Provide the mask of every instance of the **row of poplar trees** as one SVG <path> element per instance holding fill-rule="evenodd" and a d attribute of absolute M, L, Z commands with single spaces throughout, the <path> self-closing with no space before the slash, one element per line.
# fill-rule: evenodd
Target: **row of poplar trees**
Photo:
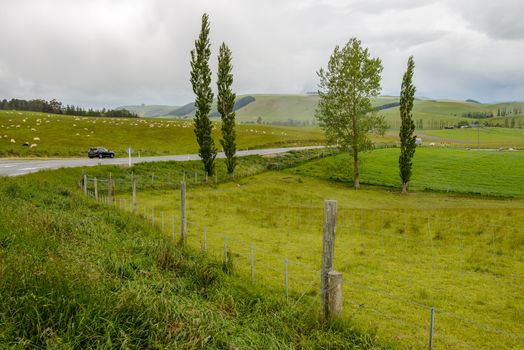
<path fill-rule="evenodd" d="M 319 88 L 319 103 L 315 115 L 325 132 L 328 142 L 335 144 L 343 151 L 348 151 L 353 155 L 354 171 L 354 187 L 358 189 L 360 185 L 360 151 L 372 148 L 372 143 L 368 136 L 369 133 L 384 134 L 387 125 L 383 117 L 378 115 L 371 106 L 371 99 L 378 96 L 381 90 L 381 74 L 383 67 L 380 58 L 371 58 L 367 48 L 363 48 L 359 40 L 352 38 L 343 48 L 337 46 L 329 60 L 327 70 L 322 69 L 317 73 L 320 79 Z M 215 172 L 215 161 L 217 150 L 212 135 L 213 125 L 209 117 L 214 96 L 211 87 L 211 71 L 209 64 L 211 53 L 209 16 L 205 13 L 202 17 L 201 31 L 195 43 L 195 49 L 191 51 L 191 85 L 196 96 L 195 103 L 196 109 L 194 121 L 194 130 L 199 147 L 199 155 L 203 162 L 206 173 L 212 176 Z M 236 148 L 234 104 L 236 96 L 231 89 L 233 81 L 231 51 L 223 42 L 219 49 L 217 83 L 218 90 L 217 107 L 222 119 L 222 137 L 220 141 L 225 153 L 228 174 L 233 174 L 236 164 Z M 401 143 L 399 161 L 399 172 L 402 183 L 402 193 L 407 193 L 412 171 L 412 161 L 416 147 L 415 125 L 413 121 L 412 109 L 416 90 L 412 82 L 414 67 L 413 57 L 409 57 L 406 71 L 403 77 L 400 98 L 400 109 L 401 125 L 399 134 Z"/>
<path fill-rule="evenodd" d="M 384 117 L 379 115 L 371 104 L 372 98 L 377 97 L 381 90 L 381 74 L 383 67 L 380 58 L 371 58 L 367 48 L 363 48 L 359 40 L 353 38 L 343 47 L 337 46 L 330 58 L 326 69 L 321 68 L 317 73 L 320 79 L 319 88 L 319 103 L 315 115 L 325 132 L 329 144 L 335 144 L 343 151 L 349 152 L 353 156 L 354 188 L 360 188 L 360 151 L 372 148 L 372 143 L 368 135 L 374 133 L 383 135 L 387 127 Z M 400 138 L 399 174 L 402 182 L 402 193 L 407 193 L 412 171 L 412 161 L 416 146 L 415 126 L 412 113 L 414 95 L 416 90 L 412 82 L 414 67 L 413 56 L 408 59 L 407 69 L 402 80 L 400 99 L 400 109 L 401 125 L 399 134 Z"/>
<path fill-rule="evenodd" d="M 201 30 L 198 38 L 195 42 L 195 48 L 191 52 L 191 69 L 190 80 L 193 91 L 196 95 L 195 104 L 196 108 L 194 122 L 194 130 L 199 147 L 199 155 L 203 162 L 206 173 L 210 176 L 215 173 L 215 165 L 214 161 L 217 155 L 217 149 L 212 135 L 213 125 L 209 117 L 214 95 L 211 88 L 211 70 L 209 66 L 209 61 L 211 54 L 211 46 L 209 36 L 210 31 L 209 16 L 205 13 L 202 17 Z M 226 165 L 228 174 L 233 174 L 236 164 L 236 156 L 235 114 L 233 110 L 236 96 L 231 87 L 233 82 L 232 65 L 232 53 L 225 43 L 222 43 L 219 49 L 217 83 L 218 92 L 217 97 L 217 108 L 221 116 L 222 124 L 221 128 L 222 134 L 220 141 L 226 157 Z"/>

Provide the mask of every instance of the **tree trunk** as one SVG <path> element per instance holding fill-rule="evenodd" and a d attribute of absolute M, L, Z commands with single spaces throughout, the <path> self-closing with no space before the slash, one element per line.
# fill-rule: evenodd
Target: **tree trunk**
<path fill-rule="evenodd" d="M 408 182 L 404 182 L 402 185 L 402 192 L 400 193 L 404 194 L 407 194 L 408 192 Z"/>
<path fill-rule="evenodd" d="M 355 189 L 359 189 L 360 187 L 360 183 L 359 164 L 358 149 L 354 148 L 353 150 L 354 168 L 354 187 Z"/>

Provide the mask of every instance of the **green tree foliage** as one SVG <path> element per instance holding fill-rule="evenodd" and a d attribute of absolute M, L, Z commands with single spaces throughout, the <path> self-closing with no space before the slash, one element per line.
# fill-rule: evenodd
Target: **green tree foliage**
<path fill-rule="evenodd" d="M 9 100 L 4 99 L 0 101 L 0 110 L 11 110 L 30 111 L 48 113 L 69 115 L 78 116 L 106 117 L 138 118 L 138 115 L 125 109 L 107 110 L 104 108 L 101 110 L 88 109 L 88 110 L 70 105 L 63 107 L 62 103 L 54 99 L 50 101 L 39 99 L 30 100 L 16 99 Z"/>
<path fill-rule="evenodd" d="M 232 65 L 231 61 L 232 59 L 231 50 L 223 42 L 219 49 L 218 64 L 218 76 L 217 85 L 218 89 L 217 102 L 217 109 L 221 116 L 222 124 L 222 138 L 220 142 L 224 150 L 226 157 L 226 165 L 228 174 L 233 174 L 236 164 L 236 156 L 235 158 L 236 148 L 235 119 L 235 114 L 234 109 L 236 96 L 231 87 L 233 82 Z"/>
<path fill-rule="evenodd" d="M 402 184 L 402 193 L 407 194 L 409 183 L 412 173 L 412 159 L 414 155 L 416 147 L 416 136 L 414 135 L 415 127 L 413 120 L 412 110 L 414 101 L 414 97 L 416 89 L 412 82 L 412 79 L 414 71 L 414 63 L 412 55 L 408 60 L 407 69 L 403 77 L 400 96 L 400 111 L 401 125 L 399 134 L 400 138 L 400 146 L 399 167 Z"/>
<path fill-rule="evenodd" d="M 480 112 L 474 111 L 476 112 L 468 112 L 462 113 L 462 117 L 466 118 L 481 119 L 491 118 L 494 116 L 492 112 Z"/>
<path fill-rule="evenodd" d="M 370 132 L 384 133 L 387 127 L 384 118 L 374 113 L 371 104 L 371 98 L 379 95 L 381 88 L 380 83 L 381 79 L 382 65 L 380 58 L 371 58 L 367 48 L 363 48 L 359 40 L 352 37 L 344 47 L 336 47 L 329 60 L 327 70 L 322 69 L 317 73 L 320 79 L 318 94 L 320 98 L 315 115 L 325 132 L 328 142 L 335 144 L 342 150 L 352 153 L 354 165 L 354 186 L 357 190 L 360 186 L 359 151 L 372 148 L 372 143 L 368 136 Z"/>
<path fill-rule="evenodd" d="M 211 87 L 211 71 L 209 65 L 209 60 L 211 53 L 209 36 L 210 28 L 208 14 L 203 14 L 202 18 L 201 31 L 198 38 L 195 42 L 195 49 L 191 51 L 191 75 L 190 79 L 193 91 L 196 96 L 195 104 L 196 108 L 194 120 L 194 130 L 199 147 L 199 155 L 203 162 L 205 170 L 209 176 L 214 175 L 214 163 L 217 153 L 217 149 L 211 134 L 213 126 L 210 120 L 209 115 L 213 98 L 213 93 Z"/>

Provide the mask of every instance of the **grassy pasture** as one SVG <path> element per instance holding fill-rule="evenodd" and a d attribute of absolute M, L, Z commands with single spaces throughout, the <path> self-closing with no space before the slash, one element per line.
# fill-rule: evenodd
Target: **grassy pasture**
<path fill-rule="evenodd" d="M 421 147 L 416 150 L 413 162 L 413 172 L 410 188 L 414 190 L 426 190 L 498 196 L 524 197 L 524 152 L 498 151 L 484 151 Z M 398 163 L 399 149 L 394 148 L 376 150 L 362 153 L 361 168 L 361 179 L 363 183 L 399 188 L 400 184 L 398 172 Z M 336 156 L 312 161 L 286 171 L 299 175 L 310 176 L 351 184 L 353 175 L 351 156 L 347 154 L 341 154 Z"/>
<path fill-rule="evenodd" d="M 524 306 L 522 287 L 524 283 L 524 200 L 473 196 L 449 193 L 416 192 L 404 197 L 390 188 L 366 186 L 360 191 L 351 190 L 349 184 L 320 175 L 342 167 L 341 156 L 311 161 L 294 169 L 260 173 L 270 162 L 300 161 L 300 156 L 280 156 L 271 158 L 251 157 L 241 159 L 239 172 L 260 174 L 214 185 L 188 184 L 189 245 L 200 250 L 203 244 L 203 226 L 207 226 L 207 243 L 209 252 L 219 258 L 223 256 L 224 236 L 233 258 L 235 278 L 224 283 L 243 285 L 242 290 L 250 290 L 249 245 L 253 244 L 255 263 L 255 289 L 261 286 L 276 291 L 275 300 L 284 300 L 284 258 L 289 258 L 290 306 L 303 308 L 297 319 L 304 321 L 308 312 L 314 316 L 318 308 L 318 271 L 320 264 L 323 200 L 336 198 L 339 208 L 337 230 L 335 268 L 344 273 L 345 314 L 351 322 L 343 327 L 352 334 L 339 334 L 331 346 L 371 348 L 390 343 L 400 348 L 421 348 L 427 345 L 429 306 L 436 307 L 435 346 L 439 348 L 517 348 L 522 345 Z M 154 207 L 156 231 L 161 231 L 161 214 L 165 215 L 164 235 L 171 236 L 171 216 L 175 215 L 175 229 L 178 234 L 179 191 L 171 189 L 185 171 L 188 182 L 190 173 L 201 168 L 199 162 L 178 163 L 138 164 L 131 169 L 115 167 L 101 167 L 42 172 L 18 179 L 0 179 L 0 189 L 5 193 L 1 221 L 9 223 L 2 237 L 7 242 L 13 239 L 24 249 L 19 239 L 41 231 L 40 216 L 22 217 L 29 205 L 35 207 L 50 221 L 49 232 L 63 233 L 73 231 L 71 243 L 78 247 L 60 261 L 46 249 L 34 256 L 49 265 L 74 263 L 72 269 L 81 264 L 97 271 L 102 267 L 98 262 L 107 260 L 127 275 L 131 266 L 137 266 L 140 279 L 124 280 L 132 296 L 141 293 L 140 305 L 157 308 L 162 299 L 143 292 L 145 286 L 161 284 L 169 290 L 188 291 L 182 298 L 170 295 L 180 306 L 161 307 L 167 314 L 180 314 L 189 305 L 202 305 L 204 309 L 214 308 L 216 293 L 212 291 L 210 304 L 194 291 L 199 289 L 198 280 L 177 279 L 174 283 L 149 268 L 147 256 L 159 256 L 146 243 L 141 251 L 130 243 L 147 239 L 133 232 L 141 230 L 139 222 L 150 222 Z M 277 316 L 274 329 L 265 315 L 276 315 L 263 306 L 259 314 L 246 313 L 252 306 L 242 304 L 234 289 L 217 291 L 223 303 L 233 295 L 235 315 L 224 318 L 207 314 L 206 324 L 191 332 L 200 341 L 218 329 L 228 329 L 222 340 L 240 346 L 267 342 L 267 347 L 277 347 L 282 338 L 299 347 L 326 347 L 328 336 L 315 328 L 298 322 L 296 330 L 306 326 L 301 334 L 287 328 L 284 334 L 275 331 L 282 326 Z M 78 179 L 82 170 L 101 179 L 111 171 L 117 182 L 117 206 L 125 199 L 129 205 L 129 178 L 131 171 L 137 175 L 141 184 L 148 179 L 148 172 L 155 173 L 155 181 L 170 180 L 171 184 L 154 190 L 141 187 L 138 196 L 138 213 L 146 212 L 146 218 L 138 218 L 78 197 L 78 190 L 67 190 Z M 19 232 L 18 222 L 31 222 L 27 234 L 12 236 L 10 232 Z M 242 324 L 235 329 L 226 321 L 250 319 L 248 329 Z M 450 166 L 448 171 L 460 180 L 464 167 Z M 4 255 L 13 266 L 25 266 L 14 254 Z M 449 150 L 427 149 L 429 159 Z M 101 243 L 81 236 L 84 226 L 94 231 L 89 235 Z M 200 276 L 196 264 L 182 276 Z M 380 342 L 362 335 L 361 331 L 376 333 Z M 375 162 L 380 163 L 391 156 L 382 154 L 380 149 Z M 124 339 L 115 332 L 108 335 L 118 344 Z M 90 214 L 88 222 L 78 217 L 85 214 L 87 204 Z M 68 225 L 60 226 L 65 214 L 72 219 Z M 499 167 L 500 163 L 485 160 L 486 166 Z M 192 306 L 190 314 L 202 315 L 201 310 Z M 179 333 L 180 341 L 187 341 L 189 333 Z M 139 322 L 137 330 L 152 331 Z M 52 247 L 70 242 L 61 238 Z M 94 275 L 86 272 L 80 275 L 81 280 Z M 51 341 L 65 338 L 61 333 L 56 339 L 51 331 Z M 121 329 L 116 318 L 115 324 L 107 329 Z M 106 193 L 107 189 L 101 181 L 100 193 Z M 59 246 L 59 252 L 67 252 L 67 245 Z M 13 276 L 2 289 L 17 280 Z M 155 235 L 153 231 L 143 230 L 146 235 Z M 223 161 L 218 161 L 218 169 L 223 169 Z M 344 344 L 345 337 L 356 339 Z M 108 290 L 99 286 L 101 295 Z M 467 177 L 462 177 L 463 185 L 467 185 Z M 98 301 L 92 300 L 90 311 Z M 95 312 L 105 309 L 96 305 Z M 109 299 L 101 305 L 112 305 Z M 20 199 L 11 203 L 13 195 Z M 75 226 L 76 219 L 84 224 Z M 128 295 L 117 292 L 119 298 Z M 285 310 L 284 303 L 276 307 Z M 370 160 L 362 165 L 369 168 Z M 50 340 L 47 335 L 38 339 Z"/>
<path fill-rule="evenodd" d="M 0 178 L 0 345 L 1 349 L 116 349 L 164 349 L 230 348 L 275 349 L 316 348 L 376 349 L 382 347 L 373 336 L 360 333 L 347 323 L 326 327 L 318 322 L 313 312 L 301 305 L 291 308 L 265 287 L 247 288 L 242 280 L 230 276 L 227 266 L 194 250 L 180 249 L 158 231 L 145 224 L 139 217 L 94 201 L 80 194 L 76 185 L 80 169 L 62 169 L 13 178 Z M 125 168 L 106 167 L 116 175 L 129 174 Z M 173 163 L 170 172 L 177 166 L 186 170 L 183 164 Z M 153 170 L 160 171 L 161 166 L 150 164 Z"/>
<path fill-rule="evenodd" d="M 117 156 L 125 156 L 127 147 L 132 147 L 135 151 L 134 156 L 138 156 L 138 151 L 142 156 L 194 153 L 198 151 L 191 120 L 134 119 L 78 117 L 51 115 L 32 112 L 0 111 L 0 156 L 75 157 L 85 157 L 89 147 L 104 146 L 114 150 Z M 299 128 L 256 125 L 237 125 L 238 149 L 269 147 L 302 144 L 317 144 L 323 142 L 324 136 L 319 128 Z M 215 124 L 213 134 L 217 143 L 220 136 L 219 124 Z M 38 145 L 34 148 L 23 146 L 25 142 Z M 11 143 L 12 138 L 17 143 Z"/>
<path fill-rule="evenodd" d="M 524 281 L 524 231 L 524 201 L 520 199 L 509 200 L 418 192 L 405 197 L 389 189 L 366 187 L 360 191 L 352 191 L 348 185 L 287 172 L 266 173 L 213 187 L 190 187 L 188 191 L 189 241 L 196 249 L 203 246 L 203 226 L 207 226 L 207 244 L 210 251 L 219 256 L 223 255 L 224 236 L 233 255 L 235 270 L 248 284 L 250 273 L 249 263 L 251 243 L 255 253 L 255 282 L 282 291 L 284 286 L 284 258 L 288 258 L 292 302 L 316 305 L 318 272 L 320 265 L 323 199 L 337 199 L 339 208 L 337 231 L 335 268 L 345 274 L 345 308 L 347 317 L 364 330 L 377 331 L 382 341 L 395 343 L 401 348 L 422 348 L 427 342 L 429 310 L 417 304 L 437 307 L 435 347 L 454 349 L 459 341 L 475 348 L 514 348 L 522 345 L 515 336 L 523 333 L 524 300 L 522 296 Z M 160 230 L 161 212 L 168 218 L 175 215 L 178 226 L 178 192 L 169 190 L 138 193 L 138 214 L 146 207 L 146 220 L 150 221 L 153 207 L 156 225 Z M 510 336 L 478 328 L 474 323 L 506 331 Z M 166 234 L 171 234 L 171 226 L 166 225 Z"/>
<path fill-rule="evenodd" d="M 480 143 L 480 148 L 500 148 L 498 147 L 524 149 L 524 129 L 501 128 L 495 127 L 493 128 L 482 128 L 478 129 L 474 128 L 443 130 L 423 130 L 418 133 L 428 145 L 429 142 L 449 142 L 452 146 L 465 147 L 477 147 L 477 139 Z"/>
<path fill-rule="evenodd" d="M 315 160 L 283 171 L 265 173 L 214 186 L 188 185 L 189 241 L 195 248 L 203 247 L 203 231 L 207 226 L 207 248 L 218 257 L 223 256 L 224 236 L 233 255 L 235 270 L 248 284 L 251 272 L 249 265 L 251 243 L 255 252 L 255 282 L 282 291 L 284 286 L 284 257 L 289 259 L 289 281 L 291 288 L 291 302 L 317 307 L 318 270 L 320 263 L 323 199 L 336 199 L 339 205 L 335 268 L 345 274 L 345 315 L 363 330 L 376 331 L 383 342 L 392 342 L 401 348 L 421 348 L 427 345 L 429 306 L 436 307 L 435 346 L 452 349 L 464 347 L 495 349 L 522 347 L 524 307 L 522 288 L 524 284 L 524 225 L 523 172 L 514 167 L 523 164 L 520 153 L 484 152 L 422 148 L 417 151 L 415 168 L 441 169 L 442 173 L 429 177 L 418 177 L 413 187 L 444 191 L 439 185 L 443 178 L 454 182 L 448 193 L 416 192 L 404 197 L 395 189 L 368 186 L 360 191 L 353 191 L 343 177 L 347 180 L 348 157 L 342 155 Z M 175 216 L 175 230 L 178 234 L 178 192 L 167 189 L 140 191 L 138 197 L 138 214 L 146 213 L 145 220 L 150 222 L 154 212 L 156 227 L 161 230 L 161 214 L 166 218 L 165 234 L 171 235 L 171 217 Z M 363 178 L 373 173 L 378 184 L 385 184 L 396 177 L 394 169 L 396 149 L 384 149 L 367 153 L 363 163 Z M 514 171 L 518 178 L 495 182 L 493 177 L 482 173 L 483 183 L 470 182 L 468 170 L 471 164 L 478 164 L 471 171 L 492 171 L 502 178 Z M 513 199 L 462 194 L 483 192 L 518 197 Z M 128 183 L 120 192 L 120 199 L 130 200 Z"/>

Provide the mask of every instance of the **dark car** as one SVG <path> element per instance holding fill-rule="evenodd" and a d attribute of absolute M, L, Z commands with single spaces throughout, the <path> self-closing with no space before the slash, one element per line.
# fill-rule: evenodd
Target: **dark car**
<path fill-rule="evenodd" d="M 114 152 L 103 147 L 96 147 L 94 148 L 90 148 L 88 152 L 89 159 L 90 158 L 96 158 L 94 157 L 103 158 L 105 157 L 114 158 Z"/>

